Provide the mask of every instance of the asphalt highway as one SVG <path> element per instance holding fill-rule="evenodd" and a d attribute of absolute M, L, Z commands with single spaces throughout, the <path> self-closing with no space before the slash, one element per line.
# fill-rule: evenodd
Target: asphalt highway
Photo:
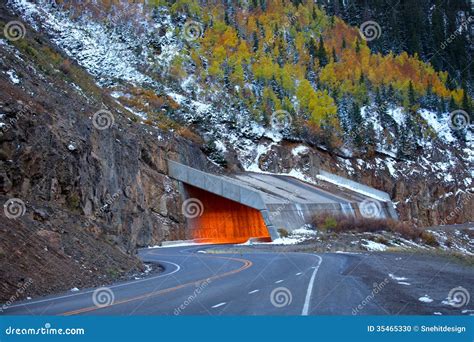
<path fill-rule="evenodd" d="M 317 254 L 259 251 L 249 252 L 248 248 L 236 253 L 215 253 L 213 245 L 144 249 L 139 251 L 140 257 L 146 262 L 158 263 L 164 267 L 164 271 L 141 279 L 121 282 L 94 289 L 87 289 L 15 303 L 2 313 L 9 315 L 220 315 L 357 315 L 422 314 L 432 314 L 439 309 L 428 308 L 418 301 L 416 293 L 411 294 L 408 286 L 398 285 L 397 281 L 388 277 L 389 270 L 385 271 L 394 262 L 365 255 L 337 253 Z M 370 262 L 380 265 L 381 272 L 370 271 L 363 263 Z"/>

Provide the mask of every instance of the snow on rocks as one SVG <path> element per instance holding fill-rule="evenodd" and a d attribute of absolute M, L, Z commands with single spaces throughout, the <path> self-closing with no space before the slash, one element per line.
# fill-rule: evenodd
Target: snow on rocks
<path fill-rule="evenodd" d="M 10 70 L 5 73 L 9 76 L 11 82 L 14 84 L 19 84 L 20 82 L 20 80 L 17 75 L 15 71 L 14 70 Z"/>
<path fill-rule="evenodd" d="M 421 108 L 418 112 L 421 116 L 434 131 L 447 142 L 453 142 L 456 140 L 452 134 L 448 124 L 448 115 L 441 119 L 440 121 L 435 113 Z"/>
<path fill-rule="evenodd" d="M 134 52 L 136 47 L 148 45 L 143 39 L 138 39 L 125 32 L 120 32 L 112 27 L 107 27 L 103 24 L 81 17 L 76 21 L 71 19 L 67 14 L 56 9 L 50 4 L 41 2 L 37 4 L 23 0 L 12 0 L 9 5 L 26 20 L 37 31 L 40 27 L 45 29 L 51 37 L 52 41 L 65 51 L 68 56 L 74 59 L 90 73 L 98 78 L 100 85 L 109 85 L 112 79 L 120 79 L 128 82 L 140 84 L 145 83 L 153 83 L 152 79 L 142 73 L 138 69 L 143 57 Z M 153 29 L 152 25 L 149 29 Z"/>
<path fill-rule="evenodd" d="M 263 143 L 258 145 L 256 149 L 256 155 L 252 163 L 251 163 L 245 167 L 246 171 L 257 172 L 262 172 L 259 161 L 261 156 L 267 154 L 276 143 L 275 142 L 272 142 L 268 143 Z"/>

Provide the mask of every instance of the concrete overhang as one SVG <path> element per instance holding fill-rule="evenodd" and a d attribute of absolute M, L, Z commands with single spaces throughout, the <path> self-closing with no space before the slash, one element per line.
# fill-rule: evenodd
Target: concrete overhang
<path fill-rule="evenodd" d="M 282 228 L 290 231 L 311 222 L 318 213 L 329 212 L 335 215 L 343 215 L 356 217 L 360 216 L 359 204 L 367 200 L 376 201 L 366 193 L 372 193 L 376 195 L 379 208 L 379 218 L 387 218 L 398 219 L 392 203 L 388 194 L 344 178 L 324 172 L 323 176 L 329 180 L 320 180 L 315 184 L 308 183 L 289 176 L 261 173 L 246 172 L 227 175 L 218 175 L 209 173 L 169 160 L 168 164 L 169 176 L 184 183 L 260 211 L 272 238 L 278 237 L 277 229 Z M 362 194 L 350 188 L 360 189 Z M 335 183 L 330 183 L 331 179 L 335 179 Z"/>

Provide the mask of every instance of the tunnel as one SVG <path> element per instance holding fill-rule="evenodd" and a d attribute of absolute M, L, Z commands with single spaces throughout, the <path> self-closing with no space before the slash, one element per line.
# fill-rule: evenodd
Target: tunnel
<path fill-rule="evenodd" d="M 273 241 L 281 237 L 279 232 L 285 230 L 289 232 L 313 223 L 315 215 L 330 213 L 335 216 L 356 217 L 360 214 L 360 204 L 368 203 L 377 209 L 376 217 L 398 219 L 397 214 L 388 194 L 353 181 L 320 170 L 317 184 L 312 184 L 289 176 L 248 172 L 226 173 L 215 174 L 199 170 L 175 161 L 168 160 L 168 171 L 171 178 L 178 181 L 182 190 L 183 201 L 196 199 L 201 207 L 198 215 L 187 216 L 187 237 L 197 242 L 210 243 L 243 243 L 252 238 L 262 241 Z M 376 194 L 377 200 L 365 195 L 368 193 Z M 361 192 L 352 190 L 361 188 Z"/>
<path fill-rule="evenodd" d="M 252 238 L 259 241 L 271 241 L 270 235 L 260 211 L 232 200 L 217 195 L 190 185 L 183 185 L 188 198 L 200 200 L 198 201 L 203 204 L 198 217 L 187 217 L 187 223 L 188 233 L 190 238 L 197 242 L 204 243 L 220 244 L 231 243 L 243 243 Z"/>

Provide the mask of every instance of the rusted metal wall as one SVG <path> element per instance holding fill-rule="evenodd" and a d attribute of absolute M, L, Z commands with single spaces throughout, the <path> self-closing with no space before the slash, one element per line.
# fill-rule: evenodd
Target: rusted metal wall
<path fill-rule="evenodd" d="M 213 243 L 241 243 L 245 242 L 250 238 L 257 238 L 268 241 L 271 240 L 269 233 L 261 214 L 258 210 L 246 206 L 192 186 L 184 185 L 189 198 L 195 198 L 202 202 L 203 206 L 200 215 L 194 218 L 188 218 L 187 221 L 190 237 L 200 242 Z"/>

